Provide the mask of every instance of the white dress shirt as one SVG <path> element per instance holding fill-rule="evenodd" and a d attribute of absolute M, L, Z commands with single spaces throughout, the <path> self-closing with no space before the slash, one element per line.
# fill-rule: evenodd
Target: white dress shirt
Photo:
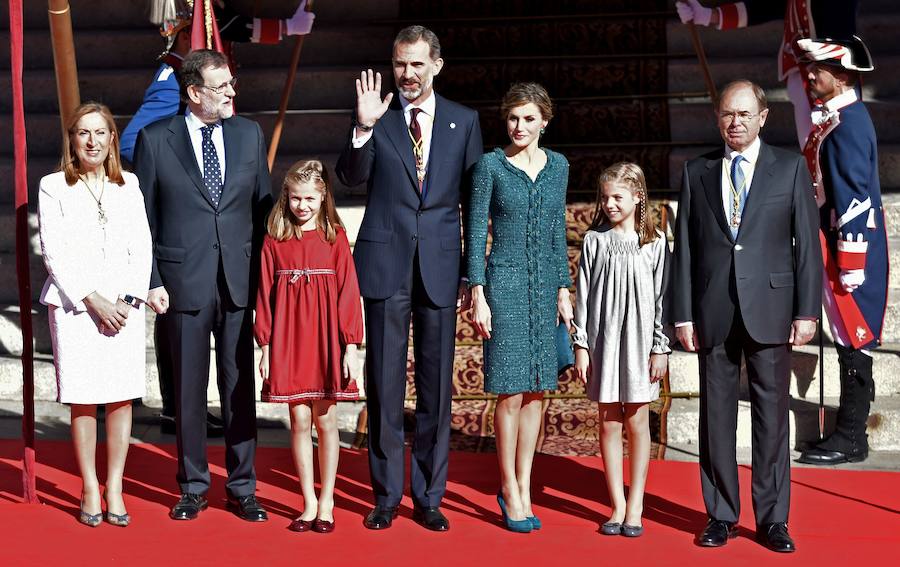
<path fill-rule="evenodd" d="M 748 197 L 759 154 L 761 143 L 758 137 L 744 151 L 738 152 L 726 145 L 725 156 L 723 160 L 723 164 L 721 182 L 721 189 L 723 208 L 726 220 L 730 223 L 732 213 L 731 172 L 732 163 L 735 157 L 740 154 L 744 158 L 739 165 L 745 176 L 745 183 L 744 187 L 745 195 L 744 199 Z M 734 188 L 740 190 L 740 188 Z"/>
<path fill-rule="evenodd" d="M 418 114 L 417 120 L 421 128 L 423 144 L 423 158 L 427 168 L 430 151 L 430 147 L 436 106 L 436 98 L 433 90 L 428 98 L 419 105 L 415 106 L 410 102 L 401 96 L 397 95 L 404 113 L 404 118 L 408 129 L 411 122 L 411 110 L 414 108 L 419 108 L 423 111 Z M 360 148 L 368 141 L 372 134 L 371 130 L 358 137 L 351 137 L 351 143 L 354 148 Z M 412 141 L 410 137 L 410 148 L 412 145 Z"/>
<path fill-rule="evenodd" d="M 201 174 L 205 177 L 202 147 L 203 136 L 201 129 L 207 125 L 198 118 L 188 109 L 185 116 L 185 120 L 192 144 L 196 160 Z M 220 165 L 220 173 L 224 185 L 225 173 L 225 148 L 221 122 L 217 122 L 213 131 L 212 137 L 212 141 L 217 153 Z"/>

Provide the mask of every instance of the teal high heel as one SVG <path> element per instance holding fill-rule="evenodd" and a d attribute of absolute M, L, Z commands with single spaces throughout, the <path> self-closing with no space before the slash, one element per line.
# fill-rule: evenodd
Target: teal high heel
<path fill-rule="evenodd" d="M 518 533 L 528 533 L 532 531 L 533 527 L 532 523 L 529 519 L 519 520 L 511 520 L 508 515 L 505 501 L 501 490 L 497 494 L 497 499 L 502 515 L 505 524 L 508 530 Z"/>
<path fill-rule="evenodd" d="M 532 528 L 532 530 L 540 530 L 542 527 L 542 523 L 538 517 L 536 516 L 530 516 L 526 518 L 531 524 Z"/>

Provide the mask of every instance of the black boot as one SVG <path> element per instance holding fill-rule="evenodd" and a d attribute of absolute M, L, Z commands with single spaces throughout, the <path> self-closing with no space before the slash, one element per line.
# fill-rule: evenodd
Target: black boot
<path fill-rule="evenodd" d="M 868 448 L 866 426 L 871 403 L 874 399 L 873 360 L 870 356 L 858 350 L 836 345 L 839 359 L 841 384 L 840 402 L 835 429 L 831 435 L 811 449 L 803 452 L 798 460 L 803 463 L 825 465 L 864 461 L 868 456 Z"/>

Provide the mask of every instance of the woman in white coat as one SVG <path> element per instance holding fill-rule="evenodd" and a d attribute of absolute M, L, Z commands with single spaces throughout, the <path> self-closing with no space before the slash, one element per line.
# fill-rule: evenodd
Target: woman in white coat
<path fill-rule="evenodd" d="M 121 170 L 117 129 L 107 106 L 91 102 L 80 105 L 67 125 L 59 171 L 41 178 L 39 194 L 40 239 L 43 257 L 49 276 L 41 293 L 41 302 L 48 306 L 59 402 L 71 405 L 71 427 L 74 450 L 83 481 L 79 522 L 94 527 L 104 518 L 95 461 L 97 430 L 96 413 L 98 404 L 106 404 L 107 472 L 105 495 L 108 523 L 125 527 L 130 521 L 123 499 L 123 477 L 132 424 L 132 400 L 145 394 L 145 335 L 144 306 L 150 279 L 152 246 L 147 219 L 137 177 Z"/>

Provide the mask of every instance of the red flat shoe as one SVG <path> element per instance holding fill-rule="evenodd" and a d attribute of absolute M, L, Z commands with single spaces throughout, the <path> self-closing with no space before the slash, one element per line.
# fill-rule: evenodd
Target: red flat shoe
<path fill-rule="evenodd" d="M 314 522 L 307 520 L 303 520 L 298 517 L 298 518 L 292 521 L 288 528 L 290 531 L 299 532 L 304 532 L 309 531 L 313 528 Z"/>
<path fill-rule="evenodd" d="M 335 527 L 335 521 L 328 521 L 316 518 L 312 524 L 312 531 L 319 533 L 330 533 L 334 531 Z"/>

